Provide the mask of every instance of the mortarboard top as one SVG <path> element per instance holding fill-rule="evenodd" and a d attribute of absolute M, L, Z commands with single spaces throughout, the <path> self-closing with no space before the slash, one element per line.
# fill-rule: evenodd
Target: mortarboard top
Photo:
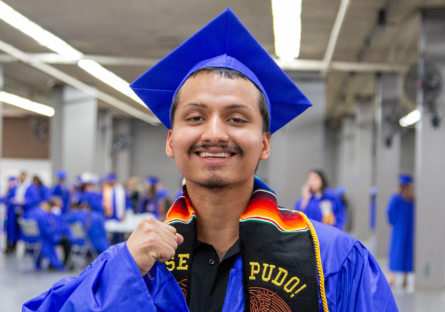
<path fill-rule="evenodd" d="M 160 199 L 167 199 L 169 196 L 168 190 L 164 188 L 159 190 L 156 193 L 157 198 Z"/>
<path fill-rule="evenodd" d="M 406 174 L 400 174 L 399 177 L 399 184 L 408 184 L 412 182 L 412 177 L 410 175 Z"/>
<path fill-rule="evenodd" d="M 183 43 L 131 84 L 132 89 L 169 130 L 171 128 L 170 115 L 172 99 L 189 75 L 202 67 L 222 67 L 236 70 L 247 76 L 264 94 L 267 100 L 269 109 L 271 134 L 275 132 L 307 109 L 312 104 L 287 75 L 276 63 L 229 8 Z"/>
<path fill-rule="evenodd" d="M 148 176 L 146 180 L 148 183 L 153 185 L 158 183 L 158 178 L 154 176 Z"/>
<path fill-rule="evenodd" d="M 16 177 L 12 176 L 8 178 L 8 182 L 15 182 L 16 181 Z"/>
<path fill-rule="evenodd" d="M 115 173 L 111 173 L 107 175 L 105 179 L 106 182 L 110 182 L 118 180 L 117 179 L 117 175 Z"/>
<path fill-rule="evenodd" d="M 63 179 L 67 177 L 67 172 L 64 170 L 57 170 L 55 174 L 55 176 L 59 179 Z"/>

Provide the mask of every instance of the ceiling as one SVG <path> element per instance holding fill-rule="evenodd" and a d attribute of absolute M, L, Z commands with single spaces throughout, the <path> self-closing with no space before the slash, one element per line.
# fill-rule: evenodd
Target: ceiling
<path fill-rule="evenodd" d="M 71 1 L 49 0 L 3 0 L 9 5 L 28 18 L 67 42 L 82 53 L 92 55 L 152 59 L 161 59 L 226 8 L 230 7 L 269 53 L 274 55 L 274 41 L 270 0 L 190 0 L 186 1 L 174 0 L 128 0 L 124 1 L 110 0 L 81 0 Z M 420 27 L 419 8 L 426 7 L 445 6 L 445 0 L 351 0 L 333 54 L 332 61 L 378 63 L 408 65 L 417 60 L 417 43 Z M 341 0 L 303 0 L 302 19 L 301 59 L 323 60 Z M 356 96 L 374 94 L 375 82 L 374 73 L 350 73 L 330 70 L 327 74 L 326 117 L 337 118 L 354 111 Z M 52 86 L 58 82 L 55 78 L 19 61 L 3 63 L 4 79 L 4 90 L 43 103 L 51 105 Z M 9 25 L 0 20 L 0 39 L 25 53 L 47 53 L 52 52 Z M 144 107 L 99 81 L 75 65 L 59 65 L 52 66 L 142 111 L 148 111 Z M 130 83 L 148 69 L 147 65 L 104 66 Z M 384 24 L 377 28 L 379 11 L 387 7 L 388 3 L 396 4 Z M 374 31 L 376 36 L 364 56 L 360 56 L 366 41 Z M 22 110 L 4 106 L 5 115 L 24 114 Z M 100 107 L 111 109 L 115 115 L 127 115 L 103 102 L 99 102 Z M 404 100 L 406 106 L 412 105 Z"/>

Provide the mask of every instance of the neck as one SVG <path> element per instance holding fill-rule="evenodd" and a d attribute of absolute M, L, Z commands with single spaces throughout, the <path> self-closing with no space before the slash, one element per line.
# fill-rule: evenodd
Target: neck
<path fill-rule="evenodd" d="M 252 195 L 254 180 L 254 176 L 245 181 L 231 185 L 221 189 L 208 189 L 187 180 L 187 190 L 191 203 L 195 210 L 197 217 L 197 239 L 213 246 L 221 258 L 236 241 L 239 237 L 239 222 L 241 214 L 246 210 Z"/>

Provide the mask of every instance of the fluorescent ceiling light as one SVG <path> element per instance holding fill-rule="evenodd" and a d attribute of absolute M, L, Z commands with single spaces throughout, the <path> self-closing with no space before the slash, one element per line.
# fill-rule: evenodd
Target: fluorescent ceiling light
<path fill-rule="evenodd" d="M 102 81 L 131 98 L 137 102 L 145 106 L 145 105 L 136 94 L 132 90 L 127 82 L 110 71 L 105 68 L 95 61 L 91 60 L 83 59 L 78 62 L 78 66 L 80 67 L 95 77 Z"/>
<path fill-rule="evenodd" d="M 301 30 L 301 18 L 302 0 L 272 0 L 272 8 L 273 22 L 275 41 L 275 52 L 278 57 L 284 61 L 291 61 L 299 56 L 300 52 Z"/>
<path fill-rule="evenodd" d="M 121 92 L 137 102 L 147 108 L 143 102 L 136 95 L 131 89 L 128 82 L 119 77 L 96 62 L 92 60 L 88 60 L 84 59 L 84 54 L 80 52 L 58 37 L 47 31 L 18 12 L 0 0 L 0 18 L 6 22 L 55 52 L 67 59 L 77 61 L 79 66 L 98 79 L 101 80 L 115 89 Z"/>
<path fill-rule="evenodd" d="M 399 122 L 402 127 L 406 127 L 411 125 L 419 121 L 421 116 L 420 111 L 417 109 L 416 109 L 402 118 L 401 118 Z"/>
<path fill-rule="evenodd" d="M 64 41 L 53 34 L 47 31 L 18 12 L 6 4 L 2 1 L 0 1 L 0 19 L 4 20 L 5 22 L 18 29 L 43 45 L 68 59 L 78 60 L 82 58 L 83 54 L 69 45 Z"/>
<path fill-rule="evenodd" d="M 53 116 L 55 112 L 53 108 L 49 106 L 35 102 L 29 100 L 9 93 L 2 91 L 0 93 L 0 102 L 4 102 L 33 112 L 44 115 L 49 117 Z"/>

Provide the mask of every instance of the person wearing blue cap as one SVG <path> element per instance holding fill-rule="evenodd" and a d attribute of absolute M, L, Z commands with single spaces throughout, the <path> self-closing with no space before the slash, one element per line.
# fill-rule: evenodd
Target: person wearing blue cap
<path fill-rule="evenodd" d="M 17 182 L 15 177 L 10 177 L 8 180 L 8 185 L 6 194 L 1 198 L 1 202 L 5 204 L 7 211 L 7 218 L 5 223 L 6 231 L 6 238 L 7 244 L 5 252 L 7 254 L 14 253 L 19 234 L 19 229 L 17 220 L 18 220 L 17 215 L 15 209 L 14 199 L 17 186 Z"/>
<path fill-rule="evenodd" d="M 72 197 L 72 203 L 80 203 L 85 204 L 90 206 L 93 211 L 97 211 L 103 214 L 104 212 L 104 208 L 102 203 L 103 199 L 102 198 L 102 194 L 95 189 L 95 185 L 98 181 L 97 176 L 93 174 L 85 172 L 81 174 L 81 175 L 77 177 L 78 183 L 77 189 L 74 193 Z"/>
<path fill-rule="evenodd" d="M 131 87 L 168 129 L 166 152 L 174 161 L 187 182 L 180 197 L 169 210 L 165 223 L 149 218 L 142 220 L 127 242 L 109 248 L 78 277 L 65 279 L 57 283 L 49 290 L 24 305 L 24 311 L 95 310 L 225 312 L 250 311 L 398 311 L 390 287 L 374 258 L 357 240 L 337 229 L 308 219 L 304 214 L 278 208 L 276 194 L 254 174 L 259 161 L 267 159 L 270 153 L 270 136 L 310 106 L 310 102 L 253 37 L 231 10 L 227 9 L 134 82 Z"/>
<path fill-rule="evenodd" d="M 329 186 L 326 176 L 322 170 L 313 170 L 308 173 L 307 181 L 302 190 L 302 196 L 296 201 L 294 209 L 298 211 L 305 213 L 310 219 L 342 229 L 345 225 L 347 221 L 347 217 L 344 204 L 340 196 L 332 189 Z"/>
<path fill-rule="evenodd" d="M 117 176 L 113 173 L 109 173 L 105 179 L 104 187 L 102 193 L 102 197 L 105 216 L 108 219 L 124 220 L 126 209 L 131 209 L 131 203 L 127 196 L 124 188 L 121 184 L 117 182 Z"/>
<path fill-rule="evenodd" d="M 139 200 L 137 212 L 140 213 L 150 213 L 154 214 L 156 218 L 159 218 L 159 208 L 157 196 L 157 185 L 159 181 L 157 177 L 153 176 L 148 176 L 146 179 L 145 191 Z"/>
<path fill-rule="evenodd" d="M 404 274 L 404 279 L 403 286 L 407 287 L 407 274 L 413 272 L 413 255 L 414 233 L 415 194 L 412 182 L 412 176 L 402 173 L 399 177 L 399 187 L 398 192 L 392 195 L 388 203 L 387 211 L 389 223 L 392 225 L 392 231 L 390 239 L 389 260 L 389 268 L 391 272 L 389 279 L 390 284 L 393 285 L 395 281 L 395 272 L 399 272 Z"/>
<path fill-rule="evenodd" d="M 64 214 L 68 212 L 70 208 L 71 200 L 71 192 L 70 187 L 66 184 L 67 172 L 64 170 L 57 170 L 55 174 L 57 181 L 51 190 L 52 196 L 57 196 L 61 198 L 62 202 L 61 212 Z"/>

